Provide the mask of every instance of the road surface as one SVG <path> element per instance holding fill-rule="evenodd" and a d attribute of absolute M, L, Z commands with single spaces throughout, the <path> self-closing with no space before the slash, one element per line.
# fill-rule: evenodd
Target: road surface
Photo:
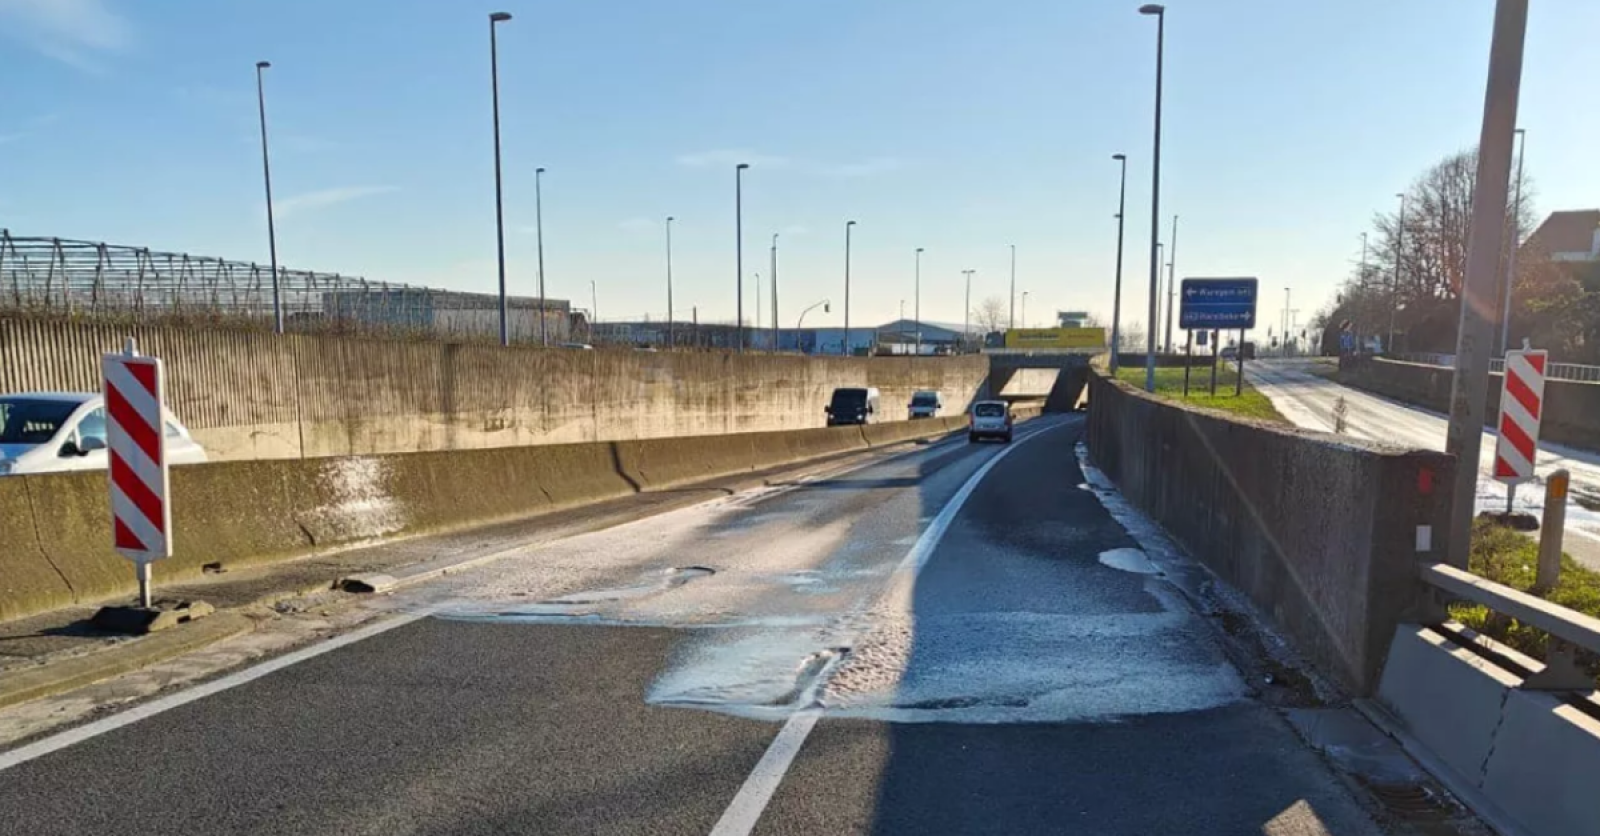
<path fill-rule="evenodd" d="M 1367 800 L 1300 740 L 1252 677 L 1228 660 L 1226 637 L 1180 593 L 1172 556 L 1135 537 L 1105 508 L 1106 493 L 1089 489 L 1075 453 L 1081 416 L 1032 421 L 1010 447 L 954 440 L 829 478 L 745 494 L 563 541 L 371 604 L 386 611 L 371 628 L 0 754 L 0 833 L 551 834 L 1216 834 L 1379 834 Z"/>
<path fill-rule="evenodd" d="M 1354 437 L 1425 449 L 1444 450 L 1448 417 L 1343 385 L 1314 373 L 1315 360 L 1267 360 L 1246 364 L 1247 379 L 1272 400 L 1279 412 L 1298 426 L 1325 431 L 1335 430 L 1335 407 L 1342 398 L 1346 406 L 1345 433 Z M 1537 481 L 1520 487 L 1515 498 L 1516 509 L 1537 515 L 1542 513 L 1544 501 L 1543 477 L 1561 467 L 1571 471 L 1565 548 L 1575 559 L 1600 571 L 1600 455 L 1541 441 L 1536 463 Z M 1477 504 L 1479 510 L 1505 511 L 1506 488 L 1490 477 L 1498 433 L 1486 430 L 1483 434 Z"/>

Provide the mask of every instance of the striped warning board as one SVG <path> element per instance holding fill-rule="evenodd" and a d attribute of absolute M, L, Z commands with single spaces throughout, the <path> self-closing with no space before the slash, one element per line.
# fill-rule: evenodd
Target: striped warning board
<path fill-rule="evenodd" d="M 1509 485 L 1521 484 L 1533 479 L 1544 395 L 1548 351 L 1526 349 L 1506 353 L 1505 370 L 1500 403 L 1499 438 L 1496 448 L 1494 474 L 1496 480 Z"/>
<path fill-rule="evenodd" d="M 130 352 L 102 356 L 103 392 L 108 421 L 107 434 L 114 548 L 135 563 L 145 563 L 171 556 L 169 482 L 163 426 L 164 376 L 160 359 Z"/>

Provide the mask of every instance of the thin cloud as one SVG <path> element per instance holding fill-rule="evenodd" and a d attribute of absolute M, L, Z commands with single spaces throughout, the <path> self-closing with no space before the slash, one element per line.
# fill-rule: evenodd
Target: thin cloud
<path fill-rule="evenodd" d="M 45 55 L 85 71 L 98 73 L 104 70 L 96 56 L 125 50 L 133 41 L 132 27 L 102 0 L 0 0 L 0 31 Z"/>
<path fill-rule="evenodd" d="M 278 217 L 286 217 L 298 212 L 322 208 L 376 195 L 397 192 L 399 187 L 389 186 L 346 186 L 320 190 L 290 197 L 277 202 L 274 207 Z"/>
<path fill-rule="evenodd" d="M 892 172 L 907 168 L 908 162 L 896 157 L 886 156 L 867 159 L 863 161 L 833 164 L 818 164 L 814 168 L 817 173 L 828 177 L 851 178 L 868 177 Z"/>
<path fill-rule="evenodd" d="M 787 166 L 790 161 L 786 158 L 762 154 L 746 149 L 717 149 L 680 155 L 676 160 L 679 165 L 690 167 L 732 167 L 740 163 L 746 163 L 753 167 L 776 168 Z"/>

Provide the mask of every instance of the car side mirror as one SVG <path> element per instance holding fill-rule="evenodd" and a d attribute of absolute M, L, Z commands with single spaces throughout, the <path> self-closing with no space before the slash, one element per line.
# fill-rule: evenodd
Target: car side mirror
<path fill-rule="evenodd" d="M 79 455 L 87 455 L 89 452 L 108 449 L 105 439 L 98 437 L 84 437 L 78 445 Z"/>
<path fill-rule="evenodd" d="M 84 455 L 84 453 L 75 442 L 69 440 L 62 445 L 58 454 L 61 458 L 76 457 Z"/>
<path fill-rule="evenodd" d="M 824 409 L 825 414 L 832 415 L 832 410 L 831 406 L 825 406 Z"/>

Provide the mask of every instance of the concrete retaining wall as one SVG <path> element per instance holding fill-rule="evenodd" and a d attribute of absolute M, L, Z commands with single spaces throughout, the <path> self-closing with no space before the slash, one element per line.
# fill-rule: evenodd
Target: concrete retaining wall
<path fill-rule="evenodd" d="M 197 577 L 208 563 L 233 568 L 290 559 L 341 546 L 531 516 L 547 511 L 849 451 L 946 434 L 965 427 L 965 416 L 853 427 L 462 451 L 213 463 L 172 469 L 175 556 L 154 565 L 157 584 Z M 108 479 L 103 471 L 0 478 L 0 621 L 71 605 L 99 602 L 134 591 L 132 565 L 110 549 Z"/>
<path fill-rule="evenodd" d="M 0 318 L 0 391 L 99 391 L 99 355 L 120 349 L 128 336 L 167 363 L 169 403 L 215 461 L 473 449 L 798 429 L 825 426 L 824 407 L 836 386 L 878 387 L 889 415 L 900 416 L 916 389 L 942 391 L 948 412 L 962 413 L 973 399 L 987 396 L 988 358 L 858 358 L 638 352 L 625 350 L 580 351 L 335 336 L 285 335 L 220 329 L 127 327 Z"/>
<path fill-rule="evenodd" d="M 1095 374 L 1091 378 L 1088 442 L 1091 457 L 1133 504 L 1156 520 L 1194 556 L 1251 598 L 1296 644 L 1300 651 L 1359 695 L 1374 691 L 1395 625 L 1417 598 L 1416 564 L 1418 526 L 1431 526 L 1441 549 L 1453 460 L 1443 454 L 1358 443 L 1342 437 L 1239 420 L 1225 414 L 1164 401 Z"/>
<path fill-rule="evenodd" d="M 1392 361 L 1379 358 L 1365 358 L 1356 362 L 1345 362 L 1338 375 L 1339 383 L 1448 415 L 1454 369 L 1446 367 Z M 1600 451 L 1600 384 L 1547 379 L 1545 393 L 1545 412 L 1541 421 L 1541 438 L 1554 442 Z M 1486 405 L 1486 425 L 1497 426 L 1502 375 L 1492 374 Z"/>

